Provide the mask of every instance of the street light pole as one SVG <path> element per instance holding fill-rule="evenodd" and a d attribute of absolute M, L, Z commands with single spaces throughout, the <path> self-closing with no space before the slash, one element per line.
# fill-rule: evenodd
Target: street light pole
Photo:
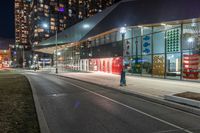
<path fill-rule="evenodd" d="M 124 68 L 125 63 L 123 62 L 125 62 L 124 53 L 125 51 L 124 44 L 126 29 L 126 27 L 121 27 L 120 30 L 120 32 L 122 36 L 122 68 L 121 73 L 120 86 L 124 86 L 125 85 L 126 87 L 126 74 Z"/>
<path fill-rule="evenodd" d="M 58 58 L 57 57 L 58 57 L 57 53 L 58 55 L 57 42 L 57 28 L 56 30 L 56 35 L 55 40 L 56 46 L 56 75 L 58 72 L 58 64 L 57 61 L 58 63 Z"/>
<path fill-rule="evenodd" d="M 122 53 L 122 68 L 124 64 L 124 51 L 125 53 L 124 43 L 126 31 L 126 27 L 121 27 L 120 30 L 120 32 L 122 36 L 122 48 L 123 52 Z"/>
<path fill-rule="evenodd" d="M 58 32 L 57 28 L 55 31 L 56 32 L 55 39 L 56 50 L 55 51 L 56 56 L 55 55 L 56 60 L 55 58 L 56 67 L 56 71 L 55 71 L 57 75 L 58 71 L 58 64 L 57 61 L 58 63 L 58 59 L 57 56 L 58 57 L 57 53 L 58 55 L 58 51 L 57 44 L 58 46 L 57 42 L 58 44 L 58 38 L 57 33 L 58 35 L 57 31 Z M 43 23 L 42 26 L 43 28 L 47 29 L 49 27 L 47 23 Z"/>
<path fill-rule="evenodd" d="M 124 51 L 125 53 L 124 45 L 125 33 L 122 33 L 122 45 L 123 49 L 122 56 L 123 60 L 122 63 L 122 67 L 124 64 Z"/>

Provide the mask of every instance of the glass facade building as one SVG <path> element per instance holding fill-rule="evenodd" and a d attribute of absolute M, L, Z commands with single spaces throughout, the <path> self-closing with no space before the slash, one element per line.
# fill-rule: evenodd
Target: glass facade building
<path fill-rule="evenodd" d="M 103 18 L 99 24 L 90 31 L 80 39 L 77 39 L 75 42 L 66 40 L 66 43 L 59 43 L 67 48 L 61 48 L 59 51 L 63 54 L 59 54 L 58 61 L 59 66 L 62 66 L 62 70 L 69 69 L 84 71 L 99 71 L 108 73 L 119 74 L 123 66 L 125 66 L 129 75 L 141 76 L 148 77 L 168 79 L 184 80 L 191 81 L 196 81 L 200 82 L 200 22 L 198 17 L 195 18 L 190 15 L 195 13 L 193 12 L 186 17 L 184 13 L 178 11 L 187 7 L 187 4 L 179 3 L 180 2 L 175 3 L 167 1 L 164 2 L 165 6 L 160 10 L 160 8 L 156 9 L 152 3 L 146 4 L 146 6 L 151 6 L 153 15 L 148 20 L 144 13 L 137 15 L 145 9 L 139 8 L 142 1 L 138 1 L 138 7 L 136 6 L 137 2 L 125 2 L 113 9 L 113 11 L 106 16 L 108 17 Z M 120 27 L 115 25 L 123 20 L 123 16 L 125 21 L 130 24 L 126 27 L 126 32 L 124 38 L 120 32 Z M 177 12 L 172 12 L 167 9 L 164 17 L 162 21 L 158 20 L 159 14 L 155 13 L 159 11 L 164 11 L 169 7 L 173 7 L 173 11 L 177 10 Z M 120 13 L 123 8 L 127 8 L 126 12 Z M 136 13 L 131 16 L 130 11 L 134 10 Z M 75 28 L 80 27 L 83 22 L 73 27 Z M 179 9 L 171 5 L 176 5 L 180 6 Z M 158 5 L 162 5 L 163 1 L 159 1 Z M 50 44 L 52 40 L 48 41 L 44 43 Z M 139 20 L 134 19 L 138 15 Z M 169 18 L 174 14 L 175 18 Z M 68 32 L 64 32 L 63 35 L 68 34 Z M 196 5 L 197 0 L 192 4 Z M 134 8 L 139 10 L 137 13 Z M 92 17 L 90 21 L 94 21 Z M 113 21 L 109 21 L 112 17 Z M 186 3 L 190 1 L 185 0 Z M 193 8 L 199 8 L 194 6 L 193 6 Z M 189 18 L 187 19 L 180 19 L 182 18 Z"/>
<path fill-rule="evenodd" d="M 63 68 L 61 69 L 70 69 L 86 71 L 100 71 L 110 73 L 118 74 L 122 68 L 123 54 L 124 56 L 124 63 L 127 67 L 128 73 L 132 75 L 171 79 L 188 80 L 200 81 L 200 39 L 199 35 L 200 31 L 200 22 L 191 22 L 193 23 L 171 24 L 159 24 L 155 26 L 140 26 L 126 27 L 127 31 L 125 35 L 125 39 L 122 47 L 122 36 L 119 31 L 119 28 L 109 33 L 101 35 L 79 43 L 75 46 L 63 49 L 64 50 L 59 51 L 63 53 L 58 58 L 59 63 L 57 64 L 62 64 Z"/>

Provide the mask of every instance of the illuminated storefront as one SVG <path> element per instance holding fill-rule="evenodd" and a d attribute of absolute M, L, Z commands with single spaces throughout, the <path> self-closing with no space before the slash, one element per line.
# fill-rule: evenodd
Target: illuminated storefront
<path fill-rule="evenodd" d="M 200 71 L 200 38 L 198 33 L 200 33 L 200 23 L 196 22 L 197 23 L 175 24 L 174 23 L 170 24 L 166 23 L 162 25 L 155 26 L 131 27 L 127 27 L 128 31 L 124 44 L 125 44 L 125 59 L 128 64 L 128 72 L 134 75 L 149 76 L 154 77 L 174 79 L 193 80 L 200 80 L 199 69 Z M 83 44 L 82 46 L 81 52 L 85 53 L 89 56 L 84 55 L 83 59 L 88 60 L 87 67 L 86 71 L 98 71 L 112 73 L 119 73 L 122 66 L 122 59 L 115 64 L 115 59 L 113 58 L 115 53 L 111 54 L 116 51 L 115 47 L 109 48 L 109 43 L 113 44 L 116 42 L 118 42 L 116 45 L 118 50 L 121 44 L 120 43 L 116 40 L 120 40 L 120 36 L 117 36 L 119 31 L 117 31 L 91 40 L 85 44 L 86 48 L 85 49 Z M 103 41 L 103 44 L 106 44 L 105 40 L 112 35 L 115 34 L 116 38 L 117 39 L 107 43 L 107 46 L 103 46 L 101 43 L 97 44 L 98 43 L 92 44 L 99 40 Z M 120 65 L 116 72 L 114 66 L 116 65 Z M 110 53 L 110 56 L 107 52 L 107 49 Z M 101 47 L 107 47 L 104 49 Z M 122 56 L 117 57 L 122 58 Z M 97 52 L 100 51 L 100 54 Z M 101 39 L 104 38 L 104 40 Z"/>
<path fill-rule="evenodd" d="M 120 57 L 116 57 L 114 58 L 104 58 L 90 59 L 89 62 L 89 71 L 100 72 L 111 73 L 116 74 L 120 74 L 120 72 L 122 68 L 122 58 Z"/>
<path fill-rule="evenodd" d="M 171 23 L 166 23 L 164 24 L 158 24 L 155 26 L 139 26 L 127 27 L 128 31 L 125 36 L 124 47 L 124 59 L 126 63 L 127 67 L 129 73 L 133 75 L 153 77 L 162 78 L 174 79 L 193 80 L 200 80 L 199 69 L 200 71 L 200 39 L 198 33 L 200 33 L 200 23 L 196 22 L 195 23 L 175 24 L 175 22 Z M 115 74 L 119 74 L 122 68 L 122 46 L 121 37 L 118 29 L 113 32 L 106 34 L 81 42 L 78 46 L 70 48 L 63 50 L 63 59 L 66 59 L 60 64 L 66 64 L 63 66 L 67 69 L 71 69 L 85 71 L 93 71 L 111 73 Z"/>
<path fill-rule="evenodd" d="M 100 14 L 86 20 L 74 26 L 60 34 L 60 43 L 67 47 L 59 50 L 60 51 L 64 51 L 62 53 L 64 68 L 83 71 L 93 71 L 117 74 L 119 74 L 124 64 L 129 75 L 171 79 L 194 81 L 200 81 L 200 17 L 198 14 L 200 10 L 198 6 L 196 6 L 199 1 L 179 0 L 173 2 L 165 0 L 161 1 L 157 0 L 157 6 L 149 1 L 144 6 L 144 8 L 140 8 L 142 1 L 133 2 L 133 1 L 122 2 L 117 5 L 110 8 Z M 123 26 L 126 21 L 126 32 L 124 42 L 122 42 L 122 34 L 120 34 L 120 26 Z M 41 45 L 48 45 L 55 41 L 51 38 L 41 43 Z M 84 24 L 90 24 L 91 22 L 96 24 L 89 26 L 85 30 Z M 188 6 L 195 10 L 185 11 Z M 68 47 L 72 43 L 76 43 L 76 46 Z M 145 14 L 145 8 L 150 11 Z M 80 30 L 76 32 L 70 32 L 77 30 L 77 26 Z M 69 38 L 64 39 L 67 35 Z M 151 17 L 146 16 L 147 13 Z M 161 6 L 162 10 L 158 7 Z M 116 25 L 120 23 L 122 25 Z"/>
<path fill-rule="evenodd" d="M 10 65 L 10 56 L 11 58 L 10 50 L 0 50 L 0 69 L 3 68 L 9 67 Z"/>

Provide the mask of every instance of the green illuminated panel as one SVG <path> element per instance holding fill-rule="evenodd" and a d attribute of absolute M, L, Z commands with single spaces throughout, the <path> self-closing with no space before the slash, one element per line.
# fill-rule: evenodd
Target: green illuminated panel
<path fill-rule="evenodd" d="M 166 43 L 167 47 L 167 52 L 179 52 L 180 50 L 180 29 L 174 29 L 167 31 L 166 35 L 167 39 Z"/>

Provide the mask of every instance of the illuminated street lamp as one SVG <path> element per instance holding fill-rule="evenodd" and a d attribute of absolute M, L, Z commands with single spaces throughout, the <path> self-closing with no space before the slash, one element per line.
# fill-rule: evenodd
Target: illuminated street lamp
<path fill-rule="evenodd" d="M 34 70 L 35 72 L 38 67 L 38 55 L 36 53 L 33 58 L 34 68 L 33 66 Z"/>
<path fill-rule="evenodd" d="M 125 36 L 126 32 L 126 27 L 121 27 L 120 30 L 120 32 L 122 36 L 122 51 L 123 49 L 122 56 L 122 69 L 121 73 L 120 86 L 122 86 L 126 85 L 126 74 L 124 70 L 125 61 L 124 54 L 125 50 L 124 45 Z"/>
<path fill-rule="evenodd" d="M 55 52 L 56 51 L 55 53 L 56 57 L 55 61 L 56 65 L 56 75 L 58 72 L 58 63 L 57 65 L 58 59 L 58 54 L 57 41 L 57 30 L 56 28 L 55 40 L 56 48 Z M 49 28 L 48 24 L 47 23 L 43 23 L 42 26 L 42 27 L 46 29 Z"/>
<path fill-rule="evenodd" d="M 126 31 L 126 27 L 121 27 L 120 30 L 121 36 L 122 34 L 122 45 L 123 51 L 122 56 L 123 60 L 122 63 L 122 67 L 124 64 L 124 51 L 125 53 L 124 49 L 125 51 L 124 47 L 124 43 Z"/>

